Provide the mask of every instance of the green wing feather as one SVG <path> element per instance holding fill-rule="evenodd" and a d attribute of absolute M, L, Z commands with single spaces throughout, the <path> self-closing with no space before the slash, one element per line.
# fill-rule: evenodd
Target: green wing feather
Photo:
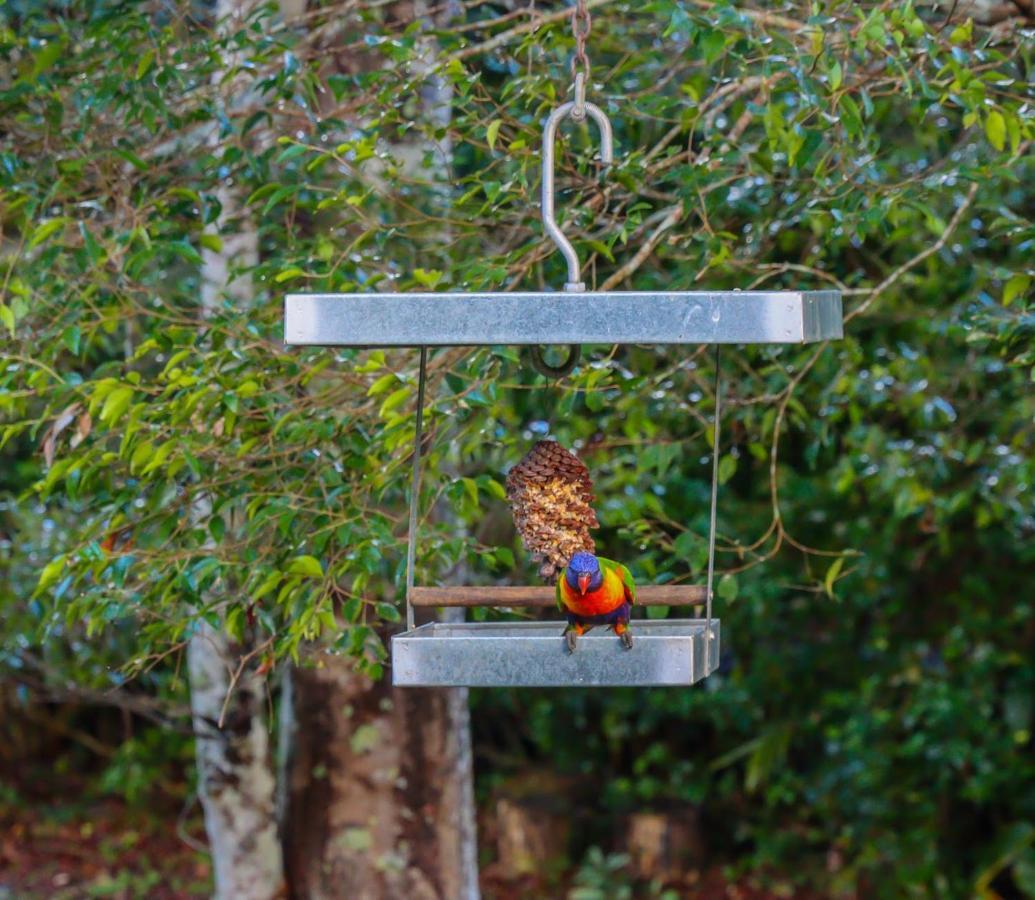
<path fill-rule="evenodd" d="M 636 589 L 634 580 L 629 569 L 624 565 L 618 562 L 601 557 L 597 558 L 603 569 L 614 571 L 618 575 L 624 586 L 627 601 L 632 604 L 636 604 Z"/>
<path fill-rule="evenodd" d="M 562 599 L 561 588 L 561 581 L 565 576 L 566 569 L 563 569 L 560 574 L 556 582 L 555 591 L 555 598 L 558 609 L 562 611 L 567 611 Z"/>

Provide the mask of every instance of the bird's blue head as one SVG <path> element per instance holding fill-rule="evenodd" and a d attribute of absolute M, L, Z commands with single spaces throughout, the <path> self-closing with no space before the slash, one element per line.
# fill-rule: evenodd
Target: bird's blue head
<path fill-rule="evenodd" d="M 598 590 L 602 586 L 603 577 L 598 559 L 592 554 L 583 550 L 573 555 L 566 570 L 565 577 L 570 588 L 577 591 L 582 595 Z"/>

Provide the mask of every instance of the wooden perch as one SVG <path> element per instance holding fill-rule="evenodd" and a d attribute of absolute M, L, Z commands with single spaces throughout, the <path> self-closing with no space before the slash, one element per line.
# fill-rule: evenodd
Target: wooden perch
<path fill-rule="evenodd" d="M 410 599 L 412 607 L 551 607 L 555 605 L 555 588 L 547 586 L 485 586 L 427 587 L 419 586 L 413 588 Z M 650 585 L 637 588 L 637 605 L 665 605 L 678 606 L 704 604 L 707 598 L 706 586 L 701 585 Z"/>

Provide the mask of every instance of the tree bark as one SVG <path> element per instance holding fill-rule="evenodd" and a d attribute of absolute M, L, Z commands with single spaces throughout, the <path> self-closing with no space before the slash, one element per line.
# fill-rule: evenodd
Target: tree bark
<path fill-rule="evenodd" d="M 263 900 L 285 896 L 283 866 L 274 813 L 274 781 L 263 709 L 265 701 L 264 680 L 247 673 L 239 680 L 230 699 L 222 727 L 218 723 L 230 686 L 229 664 L 235 655 L 224 634 L 204 623 L 189 644 L 188 659 L 200 796 L 212 855 L 216 897 L 237 900 Z"/>
<path fill-rule="evenodd" d="M 314 667 L 293 669 L 282 708 L 282 733 L 294 735 L 285 768 L 285 856 L 292 896 L 309 900 L 348 898 L 356 900 L 475 900 L 478 896 L 471 751 L 466 690 L 406 690 L 356 674 L 348 660 L 320 655 Z"/>

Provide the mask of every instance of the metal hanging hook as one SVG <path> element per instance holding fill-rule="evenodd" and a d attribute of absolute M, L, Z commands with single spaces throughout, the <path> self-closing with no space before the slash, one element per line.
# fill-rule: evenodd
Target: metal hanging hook
<path fill-rule="evenodd" d="M 568 116 L 577 121 L 587 116 L 595 121 L 600 132 L 601 146 L 600 159 L 606 165 L 613 163 L 613 136 L 611 124 L 606 114 L 595 104 L 585 101 L 584 85 L 576 85 L 576 100 L 568 102 L 555 109 L 547 119 L 544 130 L 542 157 L 541 213 L 545 230 L 565 258 L 568 269 L 568 279 L 564 286 L 564 291 L 575 292 L 585 291 L 585 285 L 582 281 L 580 264 L 573 245 L 560 229 L 555 219 L 555 185 L 554 172 L 555 156 L 554 147 L 558 125 Z"/>
<path fill-rule="evenodd" d="M 581 278 L 581 266 L 574 247 L 558 226 L 555 216 L 554 146 L 559 123 L 569 116 L 579 123 L 588 116 L 596 122 L 600 132 L 601 144 L 601 160 L 606 166 L 613 162 L 613 136 L 611 123 L 605 113 L 596 105 L 585 100 L 585 74 L 579 70 L 575 78 L 575 100 L 561 105 L 550 114 L 544 128 L 542 156 L 541 213 L 545 230 L 565 258 L 568 269 L 568 279 L 564 286 L 566 292 L 581 292 L 587 289 Z M 533 367 L 546 377 L 561 377 L 573 371 L 580 357 L 581 351 L 579 345 L 570 345 L 567 359 L 556 367 L 547 363 L 541 347 L 533 347 L 531 353 Z"/>

